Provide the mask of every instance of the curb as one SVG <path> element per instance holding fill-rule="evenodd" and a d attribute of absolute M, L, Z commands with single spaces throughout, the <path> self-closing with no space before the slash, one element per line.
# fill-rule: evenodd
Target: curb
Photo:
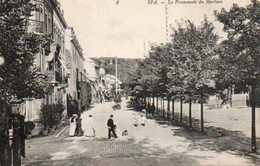
<path fill-rule="evenodd" d="M 57 138 L 70 126 L 67 126 L 54 137 Z"/>

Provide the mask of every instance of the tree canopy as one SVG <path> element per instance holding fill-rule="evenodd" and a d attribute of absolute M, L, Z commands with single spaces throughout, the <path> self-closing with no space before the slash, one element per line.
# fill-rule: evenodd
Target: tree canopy
<path fill-rule="evenodd" d="M 5 63 L 0 66 L 0 75 L 1 79 L 0 84 L 0 98 L 1 102 L 6 103 L 10 102 L 14 97 L 20 99 L 30 97 L 42 97 L 45 91 L 44 87 L 45 81 L 41 76 L 40 78 L 34 67 L 34 63 L 36 54 L 40 52 L 41 48 L 48 44 L 50 40 L 46 37 L 48 36 L 34 34 L 28 31 L 28 19 L 31 15 L 31 11 L 34 9 L 34 5 L 28 0 L 19 0 L 14 1 L 2 1 L 0 4 L 0 54 L 4 59 Z"/>

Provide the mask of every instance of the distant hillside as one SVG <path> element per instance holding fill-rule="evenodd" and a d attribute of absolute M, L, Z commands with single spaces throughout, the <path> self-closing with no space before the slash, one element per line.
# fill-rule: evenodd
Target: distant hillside
<path fill-rule="evenodd" d="M 138 67 L 138 61 L 140 61 L 140 59 L 131 59 L 119 58 L 117 59 L 118 65 L 118 77 L 122 82 L 127 83 L 132 80 L 135 75 L 137 67 Z M 106 74 L 110 74 L 115 75 L 115 58 L 106 57 L 103 57 L 99 58 L 90 58 L 97 61 L 102 62 L 104 68 L 106 72 Z M 111 63 L 112 61 L 112 65 Z"/>

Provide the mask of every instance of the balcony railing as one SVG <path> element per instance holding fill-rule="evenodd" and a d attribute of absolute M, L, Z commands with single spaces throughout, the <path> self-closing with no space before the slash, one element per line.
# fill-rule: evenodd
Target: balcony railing
<path fill-rule="evenodd" d="M 51 81 L 55 81 L 54 78 L 55 78 L 54 71 L 52 70 L 47 70 L 46 73 L 47 77 L 48 75 L 48 79 L 51 83 Z"/>
<path fill-rule="evenodd" d="M 35 20 L 28 20 L 28 30 L 31 32 L 41 33 L 45 33 L 45 26 L 44 22 Z"/>

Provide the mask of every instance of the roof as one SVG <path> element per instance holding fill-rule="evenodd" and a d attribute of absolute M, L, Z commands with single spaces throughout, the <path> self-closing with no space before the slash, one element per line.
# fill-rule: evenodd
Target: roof
<path fill-rule="evenodd" d="M 106 78 L 111 84 L 115 84 L 116 79 L 118 83 L 118 84 L 122 84 L 122 82 L 117 78 L 113 75 L 107 74 L 106 73 Z"/>
<path fill-rule="evenodd" d="M 98 78 L 98 76 L 96 72 L 95 65 L 95 63 L 91 60 L 89 58 L 86 58 L 85 62 L 84 60 L 84 69 L 86 70 L 86 74 L 87 78 L 88 78 L 93 81 L 97 78 Z"/>

